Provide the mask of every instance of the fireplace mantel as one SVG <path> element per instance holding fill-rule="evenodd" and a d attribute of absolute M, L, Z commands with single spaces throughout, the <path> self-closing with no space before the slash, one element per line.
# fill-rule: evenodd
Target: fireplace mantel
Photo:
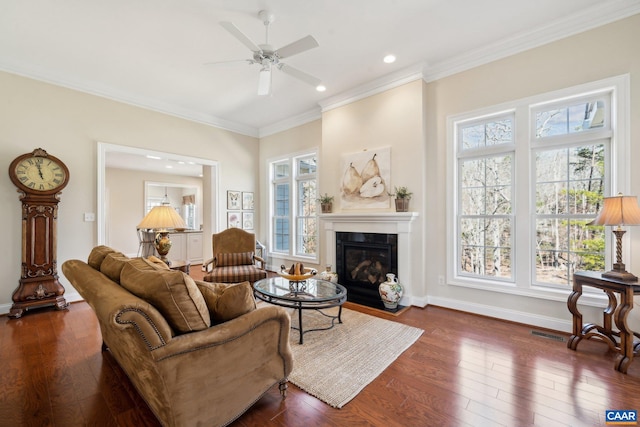
<path fill-rule="evenodd" d="M 413 222 L 419 216 L 418 212 L 383 212 L 369 213 L 365 212 L 353 213 L 341 213 L 321 214 L 320 218 L 324 226 L 325 234 L 325 263 L 336 265 L 336 243 L 335 232 L 393 233 L 398 235 L 398 278 L 404 289 L 404 294 L 401 303 L 406 306 L 414 294 L 412 290 L 412 282 L 414 282 L 412 263 L 410 234 Z"/>
<path fill-rule="evenodd" d="M 377 213 L 339 213 L 321 214 L 320 219 L 326 222 L 386 222 L 409 223 L 419 216 L 417 212 L 379 212 Z"/>

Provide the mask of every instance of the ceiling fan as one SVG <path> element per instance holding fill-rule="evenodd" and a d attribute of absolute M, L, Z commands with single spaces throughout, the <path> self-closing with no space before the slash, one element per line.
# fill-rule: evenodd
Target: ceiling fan
<path fill-rule="evenodd" d="M 269 44 L 268 36 L 270 24 L 274 21 L 275 17 L 271 12 L 263 10 L 258 13 L 259 20 L 260 18 L 265 26 L 265 43 L 258 45 L 243 33 L 231 22 L 220 22 L 220 25 L 224 28 L 239 41 L 246 46 L 252 51 L 253 55 L 251 59 L 219 62 L 212 62 L 204 65 L 240 62 L 246 62 L 251 65 L 258 64 L 261 66 L 259 76 L 258 95 L 267 95 L 271 93 L 272 70 L 276 68 L 285 73 L 291 76 L 307 83 L 322 91 L 321 80 L 313 76 L 281 62 L 281 60 L 295 55 L 319 46 L 316 40 L 310 35 L 291 43 L 276 50 Z"/>

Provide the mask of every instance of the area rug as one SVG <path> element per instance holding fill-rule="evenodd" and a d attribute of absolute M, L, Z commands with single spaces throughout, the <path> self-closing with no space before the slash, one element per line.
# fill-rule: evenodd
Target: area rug
<path fill-rule="evenodd" d="M 336 321 L 333 329 L 319 331 L 312 331 L 304 334 L 304 343 L 299 345 L 299 331 L 291 329 L 290 338 L 291 346 L 294 354 L 294 367 L 288 381 L 335 408 L 341 408 L 352 399 L 382 372 L 420 337 L 424 330 L 343 308 L 341 324 Z M 303 326 L 305 330 L 330 326 L 332 321 L 314 310 L 303 310 Z M 292 312 L 292 325 L 297 327 L 298 316 Z M 337 307 L 323 312 L 337 315 Z"/>

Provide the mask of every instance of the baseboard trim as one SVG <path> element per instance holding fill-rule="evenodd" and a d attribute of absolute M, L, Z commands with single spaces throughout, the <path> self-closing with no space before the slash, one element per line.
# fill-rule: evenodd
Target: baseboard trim
<path fill-rule="evenodd" d="M 445 298 L 435 297 L 428 298 L 428 304 L 467 312 L 495 318 L 562 332 L 571 333 L 572 329 L 572 322 L 566 319 L 556 318 L 502 308 L 467 302 Z"/>

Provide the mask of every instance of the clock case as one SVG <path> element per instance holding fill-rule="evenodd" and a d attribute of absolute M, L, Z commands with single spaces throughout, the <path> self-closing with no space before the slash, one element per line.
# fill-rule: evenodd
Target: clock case
<path fill-rule="evenodd" d="M 59 159 L 47 154 L 45 150 L 37 149 L 32 152 L 20 156 L 13 161 L 9 168 L 9 174 L 12 181 L 18 188 L 19 196 L 22 203 L 22 230 L 21 275 L 18 286 L 12 296 L 13 304 L 8 317 L 20 318 L 23 313 L 31 309 L 49 306 L 53 306 L 59 310 L 66 309 L 68 304 L 63 296 L 65 289 L 58 279 L 57 268 L 57 222 L 59 197 L 63 188 L 67 185 L 69 177 L 68 168 Z M 31 157 L 40 157 L 49 158 L 57 163 L 65 171 L 65 181 L 54 190 L 40 191 L 26 187 L 21 183 L 15 172 L 16 166 L 25 159 Z"/>

